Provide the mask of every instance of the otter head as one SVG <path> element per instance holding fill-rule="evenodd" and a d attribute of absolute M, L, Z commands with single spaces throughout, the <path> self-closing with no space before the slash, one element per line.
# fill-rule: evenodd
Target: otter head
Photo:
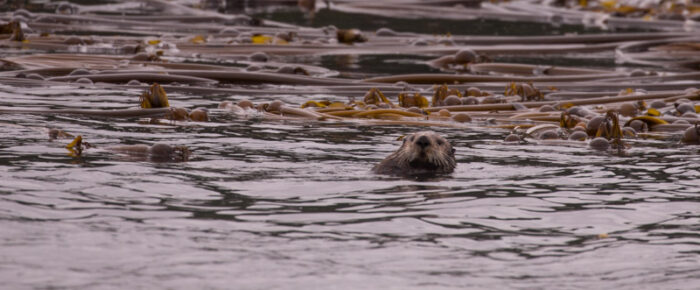
<path fill-rule="evenodd" d="M 190 150 L 185 146 L 172 146 L 165 144 L 157 143 L 149 148 L 150 159 L 155 162 L 187 162 L 190 155 Z"/>
<path fill-rule="evenodd" d="M 416 170 L 424 170 L 428 172 L 436 171 L 442 173 L 449 173 L 453 171 L 456 164 L 454 157 L 455 150 L 447 140 L 441 136 L 431 131 L 423 131 L 411 135 L 405 139 L 401 150 L 406 150 L 408 166 Z"/>
<path fill-rule="evenodd" d="M 412 134 L 404 138 L 402 146 L 373 169 L 377 173 L 383 174 L 412 175 L 441 174 L 453 172 L 456 165 L 454 154 L 455 151 L 450 143 L 443 137 L 431 131 L 425 131 Z"/>

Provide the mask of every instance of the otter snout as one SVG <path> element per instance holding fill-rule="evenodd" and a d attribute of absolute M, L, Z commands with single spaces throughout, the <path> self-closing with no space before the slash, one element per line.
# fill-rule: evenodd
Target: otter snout
<path fill-rule="evenodd" d="M 421 147 L 421 148 L 425 148 L 431 145 L 431 143 L 428 137 L 424 136 L 420 136 L 415 142 L 415 144 Z"/>

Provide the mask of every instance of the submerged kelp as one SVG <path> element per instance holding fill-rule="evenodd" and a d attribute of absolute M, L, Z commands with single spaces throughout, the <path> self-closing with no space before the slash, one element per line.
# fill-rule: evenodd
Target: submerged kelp
<path fill-rule="evenodd" d="M 159 1 L 55 2 L 10 1 L 0 7 L 0 177 L 0 225 L 4 230 L 1 254 L 7 266 L 0 276 L 10 288 L 191 288 L 375 288 L 537 288 L 694 289 L 698 273 L 698 97 L 697 10 L 692 2 L 648 2 L 644 8 L 631 1 L 376 1 Z M 422 136 L 445 136 L 430 144 L 447 148 L 442 163 L 419 158 L 402 167 L 375 167 L 405 143 L 429 147 L 415 132 Z"/>

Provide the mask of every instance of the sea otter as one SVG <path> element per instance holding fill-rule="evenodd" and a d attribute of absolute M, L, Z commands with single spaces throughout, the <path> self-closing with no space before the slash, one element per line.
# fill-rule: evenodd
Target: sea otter
<path fill-rule="evenodd" d="M 142 161 L 163 162 L 187 162 L 191 153 L 187 147 L 183 146 L 175 146 L 159 143 L 150 146 L 146 145 L 125 145 L 106 147 L 107 150 L 124 154 L 134 160 Z"/>
<path fill-rule="evenodd" d="M 431 131 L 422 131 L 410 135 L 404 138 L 402 146 L 395 152 L 390 155 L 373 168 L 373 171 L 378 174 L 401 175 L 407 176 L 424 175 L 445 174 L 452 173 L 456 165 L 456 161 L 454 155 L 455 150 L 449 142 L 441 136 Z"/>
<path fill-rule="evenodd" d="M 187 162 L 192 152 L 186 146 L 176 145 L 176 146 L 158 143 L 151 146 L 145 145 L 120 145 L 103 147 L 108 151 L 119 153 L 123 154 L 130 159 L 136 161 L 169 162 Z M 87 142 L 84 142 L 82 136 L 78 134 L 72 142 L 64 147 L 70 151 L 69 155 L 75 157 L 82 156 L 84 151 L 88 149 L 101 149 Z M 71 135 L 57 129 L 53 129 L 49 131 L 50 138 L 55 139 L 59 137 L 63 138 Z"/>

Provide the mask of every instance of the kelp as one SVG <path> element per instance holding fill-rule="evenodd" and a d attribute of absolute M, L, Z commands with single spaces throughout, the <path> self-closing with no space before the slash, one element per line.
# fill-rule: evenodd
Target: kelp
<path fill-rule="evenodd" d="M 410 93 L 408 92 L 401 92 L 398 96 L 398 102 L 400 107 L 407 108 L 413 107 L 424 108 L 430 105 L 426 97 L 417 92 Z"/>
<path fill-rule="evenodd" d="M 442 85 L 438 86 L 434 86 L 434 93 L 432 98 L 431 105 L 435 107 L 438 106 L 442 106 L 446 105 L 445 100 L 450 96 L 455 96 L 458 98 L 462 98 L 462 93 L 457 89 L 450 89 L 447 85 Z"/>
<path fill-rule="evenodd" d="M 0 35 L 7 34 L 11 35 L 8 39 L 11 41 L 22 42 L 26 41 L 26 38 L 23 31 L 22 30 L 20 22 L 16 20 L 14 20 L 4 24 L 0 24 Z"/>
<path fill-rule="evenodd" d="M 64 147 L 69 151 L 68 155 L 74 157 L 80 157 L 82 154 L 84 150 L 95 147 L 90 144 L 91 143 L 85 142 L 84 143 L 82 136 L 78 135 L 68 144 Z"/>
<path fill-rule="evenodd" d="M 532 83 L 519 83 L 511 82 L 506 88 L 504 94 L 506 96 L 520 96 L 522 101 L 540 101 L 544 99 L 544 95 L 540 90 L 536 89 Z"/>
<path fill-rule="evenodd" d="M 1 59 L 0 81 L 5 85 L 86 87 L 119 91 L 131 89 L 146 90 L 133 105 L 143 109 L 109 110 L 27 108 L 0 108 L 0 113 L 25 114 L 68 114 L 114 118 L 159 118 L 162 122 L 216 120 L 222 114 L 235 114 L 240 117 L 332 123 L 344 122 L 377 125 L 436 126 L 467 128 L 476 126 L 501 130 L 517 127 L 534 129 L 528 138 L 553 137 L 548 131 L 558 127 L 557 136 L 564 137 L 577 131 L 594 131 L 586 138 L 601 137 L 622 148 L 622 139 L 685 130 L 699 122 L 695 112 L 677 110 L 675 102 L 700 100 L 699 86 L 697 23 L 690 18 L 697 7 L 687 7 L 670 11 L 625 6 L 615 1 L 592 1 L 572 7 L 559 6 L 557 1 L 483 2 L 481 7 L 450 7 L 414 2 L 399 5 L 380 2 L 338 1 L 334 9 L 395 17 L 420 16 L 459 19 L 474 18 L 593 25 L 604 28 L 638 25 L 663 30 L 655 32 L 532 36 L 484 36 L 398 32 L 385 28 L 373 32 L 332 26 L 313 28 L 257 19 L 242 15 L 227 15 L 168 1 L 146 1 L 140 8 L 164 12 L 148 16 L 114 13 L 114 7 L 70 4 L 59 13 L 37 13 L 19 10 L 0 15 L 7 24 L 0 26 L 1 46 L 12 51 L 32 50 L 33 54 L 11 53 Z M 328 68 L 327 58 L 340 58 L 354 66 L 365 55 L 402 56 L 429 73 L 413 73 L 387 74 L 347 70 L 341 65 Z M 260 96 L 273 101 L 236 105 L 230 102 L 212 110 L 171 108 L 165 91 L 184 93 L 200 98 L 224 97 L 234 100 L 244 96 Z M 611 63 L 641 65 L 645 67 L 607 69 L 596 65 L 560 65 L 562 60 L 575 59 L 593 54 Z M 661 13 L 686 16 L 684 23 L 669 23 Z M 535 57 L 541 64 L 517 63 L 519 57 Z M 659 107 L 636 106 L 639 101 L 661 101 Z M 130 3 L 121 3 L 116 9 L 134 9 Z M 592 120 L 597 117 L 604 120 L 593 128 Z M 304 100 L 297 103 L 288 101 L 290 96 Z M 626 127 L 639 129 L 633 136 Z M 394 63 L 378 63 L 382 66 L 394 66 Z"/>
<path fill-rule="evenodd" d="M 143 93 L 139 98 L 141 108 L 146 108 L 144 109 L 153 108 L 162 108 L 169 107 L 169 103 L 167 95 L 164 89 L 158 84 L 154 83 L 149 89 L 149 90 Z"/>

